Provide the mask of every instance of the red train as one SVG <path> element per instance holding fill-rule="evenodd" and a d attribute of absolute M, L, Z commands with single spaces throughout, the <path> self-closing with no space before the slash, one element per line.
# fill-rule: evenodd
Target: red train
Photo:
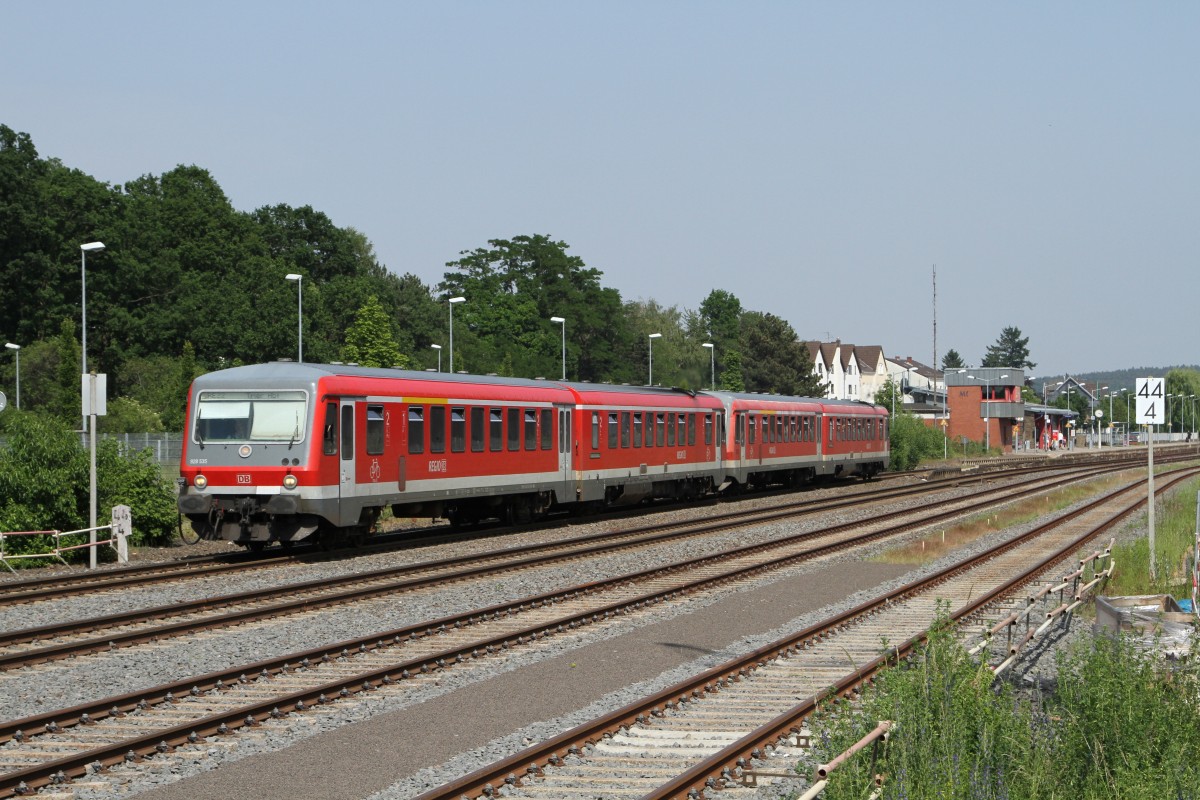
<path fill-rule="evenodd" d="M 858 402 L 418 372 L 348 366 L 278 362 L 212 372 L 195 380 L 190 393 L 177 506 L 203 538 L 230 540 L 257 550 L 274 541 L 288 544 L 317 535 L 323 540 L 366 537 L 385 507 L 402 517 L 443 517 L 458 525 L 486 519 L 531 520 L 554 508 L 599 508 L 657 498 L 692 498 L 720 490 L 776 483 L 795 485 L 819 475 L 854 474 L 870 477 L 885 469 L 889 457 L 887 410 Z"/>

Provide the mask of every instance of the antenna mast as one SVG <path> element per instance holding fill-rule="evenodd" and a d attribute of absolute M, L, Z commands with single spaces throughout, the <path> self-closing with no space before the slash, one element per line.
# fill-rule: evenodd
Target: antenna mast
<path fill-rule="evenodd" d="M 937 338 L 937 322 L 936 318 L 937 300 L 936 273 L 936 265 L 933 265 L 932 270 L 933 298 L 933 361 L 931 366 L 935 370 L 939 369 L 938 361 Z"/>

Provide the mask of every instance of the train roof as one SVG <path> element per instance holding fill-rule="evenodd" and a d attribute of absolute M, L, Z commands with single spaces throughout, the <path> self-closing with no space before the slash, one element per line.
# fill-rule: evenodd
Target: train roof
<path fill-rule="evenodd" d="M 332 376 L 451 383 L 565 391 L 572 390 L 580 394 L 603 394 L 642 395 L 661 399 L 665 396 L 695 396 L 703 393 L 670 387 L 559 381 L 539 378 L 532 379 L 463 373 L 452 373 L 369 367 L 341 364 L 303 363 L 288 361 L 276 361 L 259 364 L 234 367 L 207 373 L 196 379 L 196 384 L 202 388 L 211 383 L 254 385 L 280 385 L 286 383 L 312 383 L 323 377 Z"/>
<path fill-rule="evenodd" d="M 827 407 L 865 410 L 870 409 L 878 410 L 885 408 L 865 401 L 780 395 L 759 393 L 718 391 L 707 393 L 716 396 L 748 401 L 772 401 L 777 402 L 818 404 L 823 407 Z"/>

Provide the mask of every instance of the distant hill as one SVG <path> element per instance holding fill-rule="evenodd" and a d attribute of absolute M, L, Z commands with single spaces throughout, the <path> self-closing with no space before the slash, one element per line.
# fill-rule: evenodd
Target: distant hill
<path fill-rule="evenodd" d="M 1168 372 L 1178 369 L 1185 369 L 1200 372 L 1200 365 L 1180 365 L 1164 367 L 1138 367 L 1119 370 L 1099 372 L 1071 373 L 1071 377 L 1080 382 L 1092 382 L 1099 386 L 1107 386 L 1114 391 L 1119 391 L 1123 388 L 1133 392 L 1138 378 L 1155 377 L 1165 377 Z M 1047 376 L 1044 381 L 1051 383 L 1061 380 L 1063 376 Z M 1037 381 L 1039 386 L 1043 378 L 1039 377 Z"/>

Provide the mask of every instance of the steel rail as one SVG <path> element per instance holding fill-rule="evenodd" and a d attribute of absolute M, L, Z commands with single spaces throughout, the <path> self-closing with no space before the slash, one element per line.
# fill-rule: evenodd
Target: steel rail
<path fill-rule="evenodd" d="M 668 709 L 697 700 L 756 669 L 759 665 L 784 656 L 872 611 L 937 584 L 1039 536 L 1063 522 L 1061 517 L 922 579 L 879 596 L 813 626 L 685 680 L 642 699 L 418 796 L 415 800 L 448 800 L 495 795 L 503 784 L 515 784 L 539 774 L 545 766 L 561 763 L 565 757 L 624 727 L 653 718 Z M 784 735 L 799 733 L 801 723 L 826 694 L 812 696 L 660 787 L 642 800 L 694 799 L 719 786 L 723 775 L 730 775 Z M 952 614 L 954 620 L 973 614 L 1007 592 L 1056 564 L 1086 541 L 1102 533 L 1147 503 L 1142 497 L 1104 523 L 1056 551 L 1053 555 L 985 594 Z M 881 666 L 909 653 L 922 637 L 914 637 L 859 669 L 848 673 L 832 685 L 837 693 L 845 696 L 870 679 Z M 1143 480 L 1108 494 L 1070 513 L 1078 514 L 1145 485 Z M 1182 472 L 1156 492 L 1156 496 L 1200 472 L 1196 468 Z"/>
<path fill-rule="evenodd" d="M 131 753 L 148 753 L 214 733 L 221 733 L 278 714 L 276 706 L 296 703 L 298 708 L 326 702 L 332 697 L 357 693 L 389 681 L 444 668 L 451 662 L 465 660 L 489 651 L 506 649 L 526 637 L 535 638 L 565 630 L 684 593 L 677 587 L 614 606 L 590 610 L 516 633 L 509 632 L 486 642 L 477 642 L 455 651 L 446 651 L 414 661 L 382 668 L 347 679 L 342 679 L 225 713 L 160 732 L 13 773 L 0 779 L 0 797 L 10 788 L 38 785 L 54 781 L 55 775 L 70 776 L 81 774 L 91 765 L 116 763 Z M 94 721 L 110 713 L 120 714 L 152 702 L 170 702 L 175 691 L 201 692 L 217 672 L 201 679 L 190 679 L 170 687 L 161 687 L 142 693 L 136 701 L 133 695 L 57 712 L 64 724 L 71 713 L 76 715 L 74 722 Z M 398 631 L 382 634 L 325 648 L 323 657 L 310 650 L 312 656 L 324 660 L 347 655 L 352 647 L 365 650 L 384 645 L 383 641 L 374 642 L 375 636 L 404 638 L 418 634 L 422 627 L 426 636 L 439 630 L 438 620 Z M 262 662 L 239 668 L 246 673 L 287 671 L 288 663 Z M 56 730 L 60 724 L 43 716 L 21 720 L 31 731 L 36 723 Z M 709 580 L 729 580 L 741 574 L 763 571 L 763 565 L 754 565 Z M 215 680 L 246 681 L 246 674 L 223 673 Z M 494 608 L 493 618 L 511 612 L 506 608 Z M 623 576 L 610 582 L 627 581 L 630 576 Z M 799 556 L 790 556 L 783 560 L 794 560 Z M 532 605 L 530 597 L 523 602 Z"/>
<path fill-rule="evenodd" d="M 741 511 L 711 517 L 700 523 L 663 523 L 625 532 L 592 534 L 548 543 L 532 544 L 484 555 L 477 554 L 300 583 L 69 622 L 0 633 L 0 647 L 118 626 L 138 624 L 262 601 L 284 594 L 334 593 L 322 596 L 308 596 L 223 614 L 61 644 L 0 654 L 0 672 L 48 661 L 158 641 L 199 631 L 231 626 L 358 601 L 392 593 L 418 590 L 436 584 L 480 578 L 503 570 L 526 569 L 565 559 L 594 555 L 720 531 L 730 527 L 757 524 L 861 504 L 863 500 L 857 497 L 786 504 L 761 511 Z M 947 487 L 942 483 L 887 490 L 882 497 L 872 493 L 866 498 L 872 502 L 928 493 Z M 1033 491 L 1040 492 L 1110 470 L 1106 467 L 1085 467 L 1082 475 L 1073 475 L 1048 486 L 1039 484 Z M 1011 491 L 1007 485 L 977 493 L 977 498 Z M 418 578 L 403 577 L 466 566 L 456 572 L 433 574 Z M 839 530 L 828 528 L 800 535 L 807 538 Z M 977 482 L 978 478 L 955 479 L 949 483 Z M 341 586 L 358 587 L 344 591 L 332 591 Z M 491 555 L 492 563 L 479 565 Z M 386 584 L 362 585 L 383 580 Z"/>

